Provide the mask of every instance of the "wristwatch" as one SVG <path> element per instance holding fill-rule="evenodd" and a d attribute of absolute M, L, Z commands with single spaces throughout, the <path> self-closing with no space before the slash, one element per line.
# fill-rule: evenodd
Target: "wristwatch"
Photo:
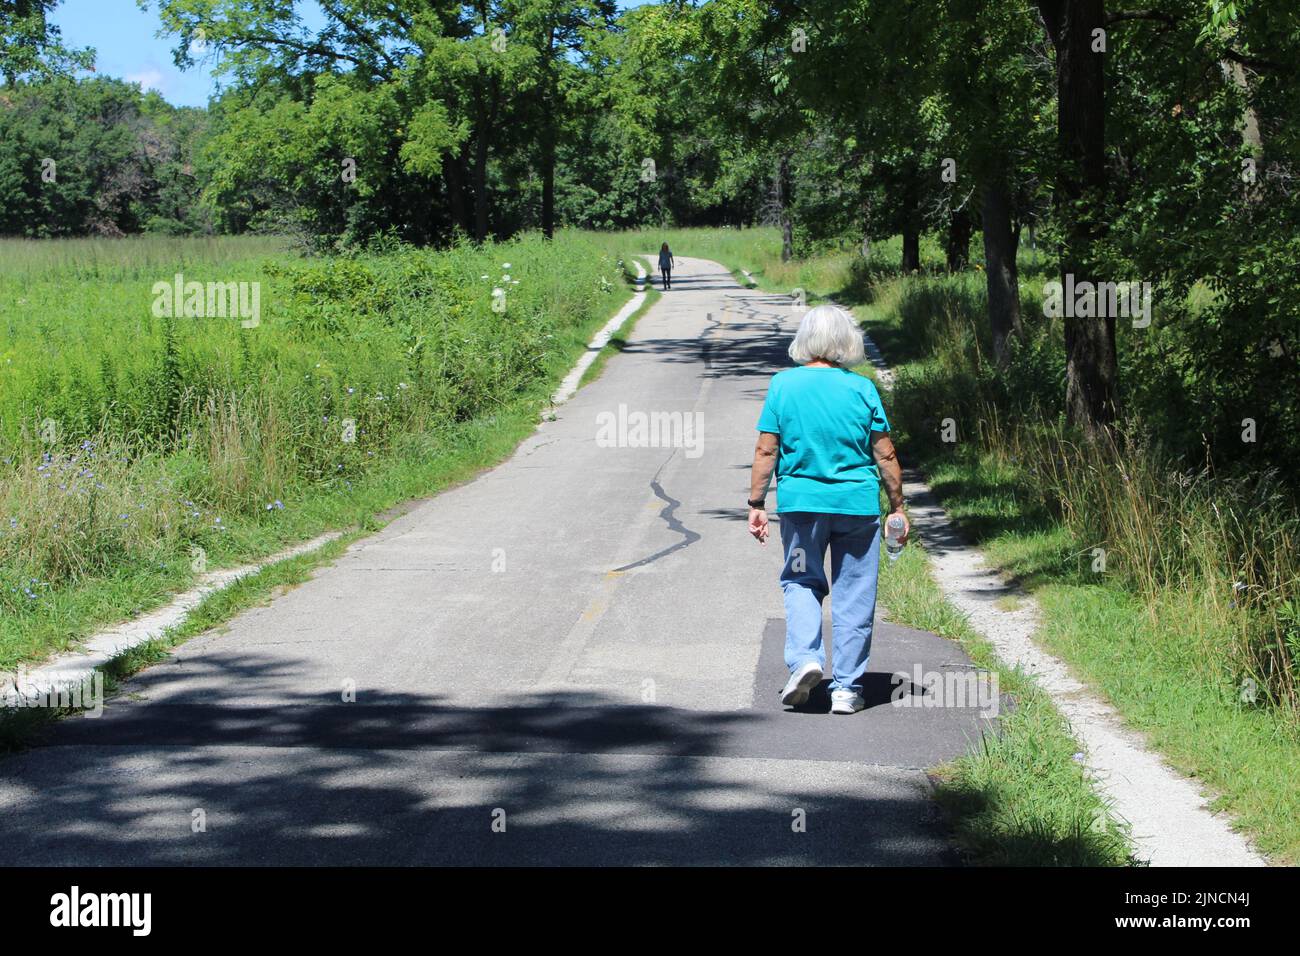
<path fill-rule="evenodd" d="M 748 507 L 756 509 L 766 510 L 766 502 L 765 498 L 755 499 L 747 500 Z"/>

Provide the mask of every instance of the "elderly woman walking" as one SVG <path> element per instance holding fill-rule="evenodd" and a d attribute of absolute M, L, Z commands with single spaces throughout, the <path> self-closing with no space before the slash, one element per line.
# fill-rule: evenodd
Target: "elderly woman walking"
<path fill-rule="evenodd" d="M 879 488 L 882 480 L 889 499 L 891 533 L 901 546 L 910 530 L 903 508 L 901 471 L 889 433 L 890 427 L 878 391 L 870 380 L 849 370 L 864 360 L 863 337 L 850 315 L 833 306 L 821 305 L 805 313 L 788 353 L 799 366 L 774 375 L 757 426 L 759 435 L 752 467 L 748 528 L 761 544 L 768 538 L 767 492 L 774 468 L 777 476 L 778 514 L 785 561 L 781 576 L 787 624 L 785 662 L 791 673 L 782 693 L 783 704 L 800 707 L 823 678 L 822 602 L 829 592 L 832 602 L 832 650 L 831 711 L 836 714 L 852 714 L 864 709 L 863 682 L 871 646 L 880 544 Z M 831 580 L 827 582 L 824 557 L 829 548 Z"/>

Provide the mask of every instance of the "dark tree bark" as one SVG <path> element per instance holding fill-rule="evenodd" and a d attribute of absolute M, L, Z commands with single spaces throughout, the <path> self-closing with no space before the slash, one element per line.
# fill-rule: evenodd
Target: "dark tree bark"
<path fill-rule="evenodd" d="M 477 242 L 483 242 L 487 236 L 488 226 L 489 200 L 487 188 L 487 169 L 489 142 L 487 133 L 485 129 L 477 138 L 473 172 L 474 210 L 474 237 Z"/>
<path fill-rule="evenodd" d="M 989 318 L 996 364 L 1002 369 L 1008 362 L 1011 336 L 1020 334 L 1022 329 L 1016 256 L 1018 245 L 1018 230 L 1013 226 L 1010 195 L 1003 173 L 990 173 L 982 185 L 982 230 L 985 259 Z"/>
<path fill-rule="evenodd" d="M 1098 280 L 1094 249 L 1103 232 L 1107 181 L 1105 163 L 1104 53 L 1094 52 L 1095 32 L 1105 27 L 1104 0 L 1038 0 L 1038 5 L 1056 53 L 1059 155 L 1054 195 L 1064 234 L 1061 255 L 1061 275 L 1073 274 L 1075 282 Z M 1069 421 L 1093 434 L 1106 429 L 1117 415 L 1117 367 L 1115 343 L 1115 315 L 1088 318 L 1066 317 L 1064 323 L 1067 364 L 1066 408 Z"/>
<path fill-rule="evenodd" d="M 483 242 L 488 234 L 489 197 L 487 186 L 487 174 L 490 144 L 501 102 L 500 81 L 494 80 L 491 85 L 490 93 L 486 102 L 478 96 L 478 117 L 472 177 L 472 186 L 474 194 L 474 237 L 477 242 Z"/>
<path fill-rule="evenodd" d="M 908 170 L 902 190 L 903 217 L 902 224 L 902 253 L 901 266 L 904 273 L 912 273 L 920 270 L 920 257 L 919 246 L 921 229 L 919 193 L 915 170 Z"/>
<path fill-rule="evenodd" d="M 793 226 L 790 208 L 792 196 L 792 187 L 788 153 L 779 158 L 775 187 L 775 198 L 778 204 L 782 239 L 782 261 L 787 263 L 793 256 Z"/>
<path fill-rule="evenodd" d="M 539 141 L 542 182 L 542 231 L 547 240 L 553 238 L 555 222 L 555 187 L 556 153 L 558 136 L 557 119 L 559 104 L 558 84 L 554 67 L 554 61 L 558 24 L 552 21 L 547 28 L 546 47 L 542 88 L 543 95 L 542 114 L 544 119 Z"/>
<path fill-rule="evenodd" d="M 862 237 L 859 252 L 864 259 L 869 259 L 871 254 L 872 217 L 873 211 L 872 193 L 869 185 L 864 182 L 860 191 L 859 214 L 861 223 Z"/>
<path fill-rule="evenodd" d="M 901 265 L 904 272 L 909 273 L 919 271 L 920 267 L 919 248 L 920 231 L 919 226 L 910 221 L 903 223 L 903 241 Z"/>
<path fill-rule="evenodd" d="M 473 228 L 469 213 L 468 195 L 469 190 L 466 181 L 466 156 L 462 149 L 455 155 L 449 156 L 444 166 L 444 179 L 446 184 L 451 215 L 454 223 L 467 235 L 472 234 Z"/>
<path fill-rule="evenodd" d="M 550 126 L 543 131 L 540 144 L 542 175 L 542 227 L 544 236 L 548 239 L 553 238 L 555 221 L 555 189 L 556 147 L 554 131 Z"/>
<path fill-rule="evenodd" d="M 946 264 L 948 272 L 953 273 L 964 270 L 969 264 L 969 247 L 973 229 L 973 221 L 967 209 L 965 207 L 953 211 L 950 215 L 946 249 Z"/>

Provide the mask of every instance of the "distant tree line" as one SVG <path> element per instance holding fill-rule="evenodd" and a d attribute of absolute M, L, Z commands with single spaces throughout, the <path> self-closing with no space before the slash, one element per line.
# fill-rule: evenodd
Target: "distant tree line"
<path fill-rule="evenodd" d="M 172 107 L 155 93 L 142 93 L 137 86 L 103 77 L 78 82 L 60 77 L 40 84 L 20 84 L 0 91 L 0 234 L 34 237 L 93 235 L 117 236 L 144 231 L 167 233 L 200 233 L 214 230 L 216 217 L 199 202 L 208 175 L 199 149 L 209 129 L 206 110 Z"/>
<path fill-rule="evenodd" d="M 251 0 L 158 0 L 154 5 L 180 65 L 216 69 L 228 84 L 207 110 L 179 110 L 113 81 L 64 79 L 85 54 L 64 49 L 44 17 L 57 0 L 9 2 L 0 53 L 0 230 L 24 235 L 115 234 L 144 230 L 292 231 L 325 248 L 387 235 L 422 244 L 503 236 L 525 229 L 776 223 L 786 257 L 828 244 L 862 249 L 887 236 L 902 235 L 901 271 L 918 270 L 922 234 L 940 237 L 949 270 L 965 269 L 974 238 L 982 245 L 993 352 L 1005 365 L 1024 327 L 1018 251 L 1027 234 L 1040 243 L 1055 275 L 1075 289 L 1122 281 L 1150 282 L 1176 335 L 1152 334 L 1143 347 L 1163 350 L 1175 375 L 1223 409 L 1272 409 L 1292 435 L 1300 428 L 1300 401 L 1290 402 L 1300 344 L 1299 196 L 1300 8 L 1257 0 L 1161 0 L 1140 9 L 1117 9 L 1101 0 L 1038 0 L 1034 5 L 977 0 L 674 0 L 619 12 L 612 0 L 319 0 L 326 26 L 308 31 L 289 4 Z M 1117 318 L 1082 305 L 1064 314 L 1065 410 L 1070 422 L 1094 433 L 1122 414 Z M 57 182 L 40 180 L 45 158 L 57 165 Z M 1199 296 L 1194 318 L 1181 306 Z M 1211 424 L 1226 436 L 1232 418 Z"/>

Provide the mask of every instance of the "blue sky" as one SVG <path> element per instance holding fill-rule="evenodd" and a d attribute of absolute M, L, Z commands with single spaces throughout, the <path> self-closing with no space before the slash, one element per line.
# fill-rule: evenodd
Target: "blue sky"
<path fill-rule="evenodd" d="M 141 11 L 136 0 L 62 0 L 50 19 L 62 30 L 64 42 L 73 47 L 93 47 L 97 54 L 96 65 L 98 74 L 140 83 L 144 88 L 156 90 L 174 105 L 205 106 L 216 87 L 210 72 L 211 64 L 199 64 L 183 72 L 173 64 L 172 54 L 175 38 L 157 38 L 160 25 L 154 2 L 147 11 Z M 300 4 L 306 22 L 319 22 L 319 10 L 313 1 Z"/>
<path fill-rule="evenodd" d="M 93 47 L 97 54 L 96 66 L 98 74 L 140 83 L 144 88 L 156 90 L 174 105 L 205 106 L 216 84 L 210 74 L 211 64 L 200 63 L 185 72 L 177 68 L 171 59 L 175 38 L 158 38 L 159 22 L 154 2 L 146 12 L 140 10 L 136 0 L 64 0 L 54 10 L 52 20 L 62 31 L 65 42 L 74 47 Z M 314 0 L 304 0 L 298 5 L 308 26 L 320 25 L 323 18 Z M 643 0 L 619 3 L 620 9 L 639 5 Z"/>

